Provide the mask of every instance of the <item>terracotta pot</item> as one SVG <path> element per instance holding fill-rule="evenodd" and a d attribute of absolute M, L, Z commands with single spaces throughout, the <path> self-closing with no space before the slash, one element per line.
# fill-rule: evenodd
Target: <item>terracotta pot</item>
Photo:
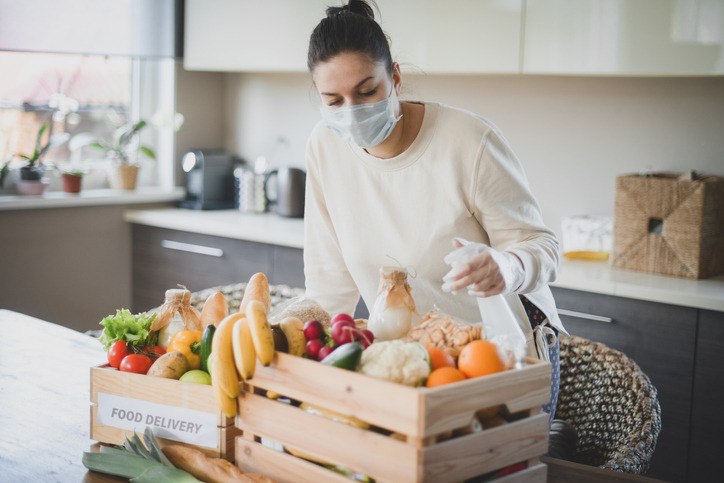
<path fill-rule="evenodd" d="M 120 165 L 112 168 L 110 179 L 109 179 L 111 188 L 115 189 L 130 190 L 134 190 L 136 187 L 137 176 L 139 167 L 135 165 Z"/>
<path fill-rule="evenodd" d="M 82 175 L 78 174 L 74 174 L 64 173 L 62 176 L 62 181 L 63 191 L 67 193 L 79 193 L 81 190 L 82 179 Z"/>

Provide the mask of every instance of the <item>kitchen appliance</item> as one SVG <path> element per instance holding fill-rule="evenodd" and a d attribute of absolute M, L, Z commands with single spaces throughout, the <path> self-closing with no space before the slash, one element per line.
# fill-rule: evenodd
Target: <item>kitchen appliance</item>
<path fill-rule="evenodd" d="M 282 167 L 269 171 L 266 176 L 265 187 L 268 201 L 276 206 L 274 209 L 279 216 L 285 217 L 298 218 L 303 217 L 304 213 L 305 190 L 306 174 L 304 170 L 292 167 Z M 268 186 L 271 181 L 273 190 Z"/>
<path fill-rule="evenodd" d="M 182 159 L 182 168 L 187 174 L 187 198 L 179 203 L 179 207 L 194 209 L 209 210 L 234 208 L 234 166 L 239 160 L 221 150 L 195 150 L 186 153 Z"/>

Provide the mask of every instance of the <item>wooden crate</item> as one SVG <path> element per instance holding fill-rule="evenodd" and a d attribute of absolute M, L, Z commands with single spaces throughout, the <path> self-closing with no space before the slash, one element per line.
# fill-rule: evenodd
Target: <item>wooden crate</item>
<path fill-rule="evenodd" d="M 235 437 L 242 433 L 233 424 L 234 420 L 226 417 L 220 412 L 214 398 L 211 386 L 118 371 L 106 365 L 91 368 L 91 439 L 102 443 L 121 444 L 136 431 L 141 437 L 146 426 L 152 426 L 161 446 L 168 444 L 182 444 L 194 447 L 211 456 L 221 457 L 233 462 Z M 99 423 L 99 413 L 103 420 Z M 128 412 L 133 410 L 133 416 Z"/>
<path fill-rule="evenodd" d="M 315 463 L 269 447 L 260 442 L 264 438 L 342 467 L 370 476 L 377 482 L 444 482 L 457 481 L 499 470 L 513 464 L 527 462 L 527 470 L 509 475 L 499 481 L 546 481 L 546 468 L 538 458 L 547 452 L 549 416 L 539 408 L 550 400 L 551 363 L 531 360 L 522 368 L 433 388 L 414 388 L 377 379 L 358 373 L 328 366 L 279 352 L 269 367 L 258 366 L 251 385 L 243 384 L 236 424 L 244 433 L 236 440 L 236 463 L 243 471 L 263 473 L 281 482 L 344 482 L 348 479 Z M 510 423 L 440 441 L 436 436 L 469 426 L 478 411 L 503 404 Z M 307 412 L 295 406 L 263 396 L 261 390 L 273 391 L 294 400 L 307 402 L 370 423 L 372 429 L 363 429 Z M 398 438 L 390 436 L 389 432 L 397 433 Z"/>

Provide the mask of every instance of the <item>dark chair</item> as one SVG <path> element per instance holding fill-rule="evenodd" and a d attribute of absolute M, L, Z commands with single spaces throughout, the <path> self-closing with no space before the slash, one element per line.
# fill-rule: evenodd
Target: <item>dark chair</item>
<path fill-rule="evenodd" d="M 603 344 L 575 336 L 562 335 L 560 337 L 560 358 L 561 364 L 560 391 L 555 418 L 569 423 L 576 430 L 578 439 L 571 457 L 567 459 L 575 462 L 633 474 L 646 474 L 655 448 L 661 426 L 661 410 L 656 390 L 648 377 L 635 362 L 622 353 Z"/>

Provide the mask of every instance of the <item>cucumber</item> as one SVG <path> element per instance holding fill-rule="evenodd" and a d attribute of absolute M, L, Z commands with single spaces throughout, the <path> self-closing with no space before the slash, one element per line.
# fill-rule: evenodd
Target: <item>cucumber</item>
<path fill-rule="evenodd" d="M 208 363 L 208 359 L 211 352 L 212 345 L 212 341 L 216 327 L 212 324 L 207 325 L 202 334 L 202 336 L 200 348 L 201 370 L 209 372 Z"/>
<path fill-rule="evenodd" d="M 350 370 L 355 370 L 360 362 L 364 347 L 358 342 L 349 342 L 351 343 L 342 344 L 320 362 L 323 364 Z"/>

